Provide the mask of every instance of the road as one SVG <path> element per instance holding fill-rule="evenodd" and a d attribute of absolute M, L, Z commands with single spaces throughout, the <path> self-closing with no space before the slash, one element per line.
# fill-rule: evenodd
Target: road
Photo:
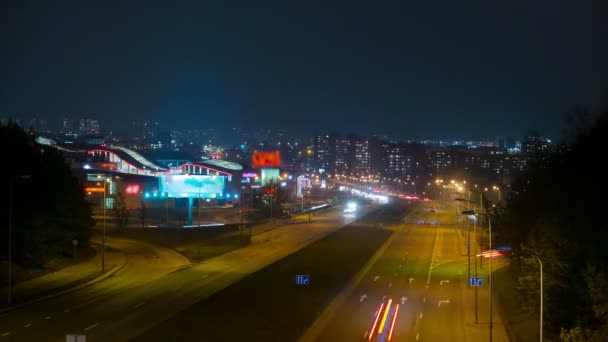
<path fill-rule="evenodd" d="M 0 316 L 0 341 L 65 341 L 65 334 L 85 334 L 88 341 L 126 341 L 188 307 L 192 304 L 224 288 L 245 276 L 335 231 L 356 218 L 345 219 L 340 211 L 332 210 L 314 217 L 313 222 L 291 225 L 264 233 L 254 237 L 253 244 L 195 265 L 188 265 L 182 256 L 167 249 L 154 248 L 142 243 L 116 239 L 109 242 L 127 253 L 128 266 L 112 278 L 87 288 L 45 301 L 24 307 Z"/>
<path fill-rule="evenodd" d="M 427 209 L 414 210 L 407 219 L 407 223 L 398 228 L 393 239 L 365 274 L 362 279 L 347 296 L 336 312 L 320 324 L 323 328 L 317 336 L 307 334 L 304 340 L 329 341 L 469 341 L 485 340 L 488 336 L 488 298 L 486 289 L 479 290 L 479 324 L 474 324 L 474 302 L 467 284 L 467 259 L 463 240 L 454 224 L 456 215 L 453 208 L 445 208 L 431 214 Z M 494 341 L 507 341 L 503 326 L 496 322 L 494 331 Z M 493 311 L 497 322 L 500 322 L 496 306 Z M 426 222 L 437 220 L 442 224 L 430 225 Z M 408 223 L 424 219 L 426 224 Z"/>

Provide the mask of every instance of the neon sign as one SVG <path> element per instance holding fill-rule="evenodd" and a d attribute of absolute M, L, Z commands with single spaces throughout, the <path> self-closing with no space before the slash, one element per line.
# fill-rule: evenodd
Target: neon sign
<path fill-rule="evenodd" d="M 280 155 L 280 151 L 274 152 L 254 152 L 252 156 L 252 167 L 279 167 L 281 162 Z"/>

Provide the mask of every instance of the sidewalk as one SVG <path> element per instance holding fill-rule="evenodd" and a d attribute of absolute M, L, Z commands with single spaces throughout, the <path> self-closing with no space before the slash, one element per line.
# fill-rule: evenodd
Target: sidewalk
<path fill-rule="evenodd" d="M 13 308 L 50 297 L 73 290 L 80 286 L 88 285 L 104 279 L 119 270 L 126 262 L 125 255 L 120 251 L 110 248 L 106 248 L 105 259 L 105 272 L 101 273 L 102 254 L 100 245 L 94 245 L 97 251 L 95 256 L 87 261 L 70 266 L 54 272 L 48 273 L 36 278 L 14 284 L 12 290 L 12 306 L 8 309 L 6 300 L 0 301 L 0 312 L 9 311 Z M 0 290 L 0 298 L 6 299 L 8 294 L 8 288 L 5 287 Z"/>

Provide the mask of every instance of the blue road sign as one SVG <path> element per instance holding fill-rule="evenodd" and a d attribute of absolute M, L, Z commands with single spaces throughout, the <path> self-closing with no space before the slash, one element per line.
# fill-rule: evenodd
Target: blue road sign
<path fill-rule="evenodd" d="M 296 284 L 299 285 L 305 285 L 309 284 L 309 275 L 296 275 Z"/>
<path fill-rule="evenodd" d="M 470 277 L 469 282 L 471 287 L 472 286 L 483 286 L 483 278 L 481 277 Z"/>

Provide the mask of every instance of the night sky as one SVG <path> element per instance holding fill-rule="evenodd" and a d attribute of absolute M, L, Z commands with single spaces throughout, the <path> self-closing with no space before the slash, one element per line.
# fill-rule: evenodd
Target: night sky
<path fill-rule="evenodd" d="M 559 134 L 562 113 L 575 104 L 598 106 L 608 87 L 608 1 L 598 0 L 352 1 L 337 2 L 279 1 L 272 3 L 260 1 L 25 1 L 3 0 L 0 10 L 0 36 L 2 44 L 0 59 L 0 117 L 30 118 L 35 115 L 55 121 L 66 115 L 104 118 L 104 126 L 116 130 L 133 120 L 157 119 L 167 128 L 270 127 L 315 132 L 335 129 L 342 132 L 383 133 L 409 138 L 488 138 L 500 135 L 519 137 L 531 127 L 553 136 Z"/>

